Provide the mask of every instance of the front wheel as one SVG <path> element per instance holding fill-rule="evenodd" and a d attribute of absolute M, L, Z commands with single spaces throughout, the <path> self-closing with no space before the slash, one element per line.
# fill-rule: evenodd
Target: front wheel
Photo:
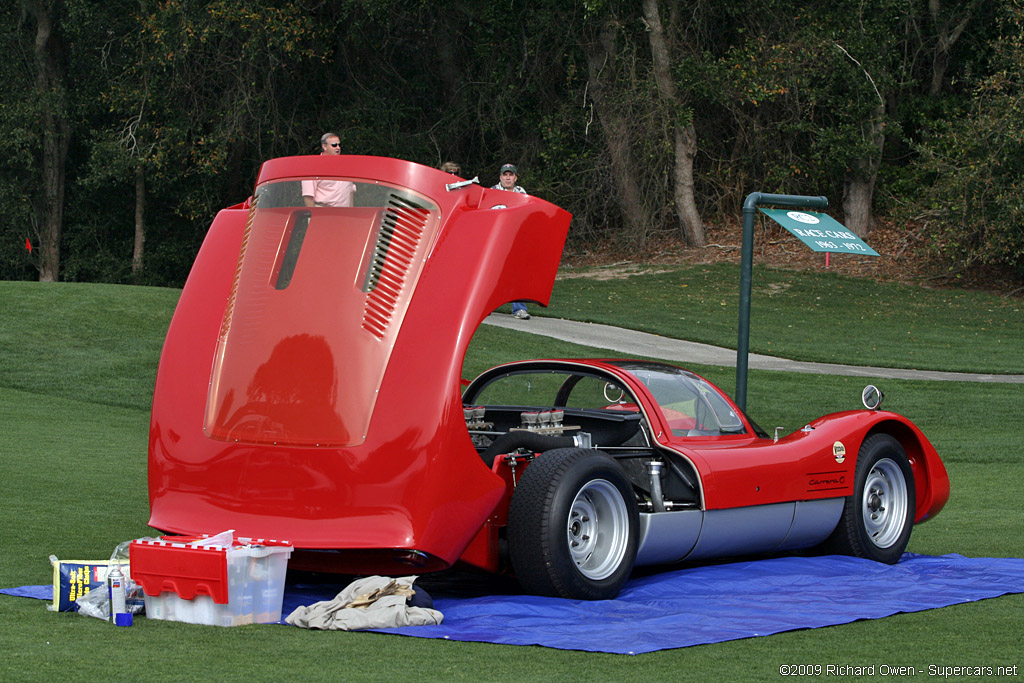
<path fill-rule="evenodd" d="M 846 499 L 843 513 L 838 526 L 824 546 L 827 551 L 860 557 L 894 565 L 901 557 L 909 541 L 914 521 L 916 496 L 912 471 L 904 449 L 894 437 L 886 434 L 876 434 L 865 440 L 859 451 L 856 469 L 854 494 Z"/>
<path fill-rule="evenodd" d="M 575 599 L 609 599 L 615 597 L 629 577 L 637 553 L 638 525 L 638 507 L 628 478 L 617 461 L 602 453 L 584 449 L 566 448 L 545 452 L 531 462 L 517 485 L 510 504 L 508 530 L 510 559 L 517 578 L 526 592 Z"/>

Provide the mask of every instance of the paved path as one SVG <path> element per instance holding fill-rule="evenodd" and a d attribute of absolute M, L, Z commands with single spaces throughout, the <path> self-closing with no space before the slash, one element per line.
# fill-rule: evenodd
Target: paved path
<path fill-rule="evenodd" d="M 736 351 L 710 345 L 680 340 L 599 324 L 535 316 L 527 321 L 515 319 L 509 315 L 493 313 L 483 322 L 492 325 L 627 354 L 665 359 L 685 365 L 690 364 L 712 365 L 736 367 Z M 883 378 L 943 381 L 963 381 L 1024 384 L 1024 375 L 1001 375 L 900 369 L 793 361 L 775 357 L 751 353 L 748 357 L 748 368 L 752 369 Z"/>

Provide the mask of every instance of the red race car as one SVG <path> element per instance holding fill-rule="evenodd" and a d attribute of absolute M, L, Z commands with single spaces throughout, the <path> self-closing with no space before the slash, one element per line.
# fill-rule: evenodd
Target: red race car
<path fill-rule="evenodd" d="M 487 314 L 509 301 L 548 302 L 569 224 L 570 214 L 539 198 L 493 189 L 409 162 L 358 155 L 278 158 L 264 163 L 251 199 L 219 212 L 197 257 L 167 334 L 155 387 L 149 449 L 150 526 L 188 535 L 234 529 L 241 536 L 287 539 L 297 547 L 290 566 L 350 574 L 434 572 L 460 564 L 495 572 L 512 571 L 527 592 L 583 599 L 615 597 L 635 566 L 816 547 L 893 564 L 902 554 L 914 524 L 938 514 L 949 496 L 949 478 L 932 444 L 908 418 L 878 409 L 879 392 L 866 391 L 866 409 L 828 415 L 781 439 L 769 438 L 724 393 L 697 375 L 671 365 L 633 360 L 529 360 L 492 368 L 461 390 L 461 369 L 469 341 Z M 310 202 L 317 182 L 344 189 L 338 206 Z"/>

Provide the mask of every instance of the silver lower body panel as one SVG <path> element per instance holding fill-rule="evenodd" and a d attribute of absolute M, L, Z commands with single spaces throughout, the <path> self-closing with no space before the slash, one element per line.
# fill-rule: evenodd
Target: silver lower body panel
<path fill-rule="evenodd" d="M 826 539 L 836 527 L 843 510 L 844 498 L 834 498 L 709 511 L 685 510 L 640 514 L 639 547 L 636 562 L 637 566 L 675 563 L 684 560 L 705 559 L 791 550 L 817 545 Z"/>

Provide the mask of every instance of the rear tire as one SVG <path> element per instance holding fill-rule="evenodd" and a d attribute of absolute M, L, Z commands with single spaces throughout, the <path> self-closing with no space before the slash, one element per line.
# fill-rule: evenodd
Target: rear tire
<path fill-rule="evenodd" d="M 827 552 L 856 556 L 894 565 L 902 556 L 909 541 L 914 522 L 916 498 L 913 473 L 903 447 L 895 438 L 887 434 L 875 434 L 864 441 L 858 454 L 853 495 L 847 498 L 839 524 L 824 546 Z"/>
<path fill-rule="evenodd" d="M 525 591 L 533 594 L 592 600 L 614 598 L 628 579 L 636 557 L 638 538 L 638 509 L 631 483 L 620 465 L 611 457 L 593 450 L 568 448 L 547 451 L 531 462 L 517 485 L 510 504 L 508 530 L 510 559 L 517 578 Z"/>

